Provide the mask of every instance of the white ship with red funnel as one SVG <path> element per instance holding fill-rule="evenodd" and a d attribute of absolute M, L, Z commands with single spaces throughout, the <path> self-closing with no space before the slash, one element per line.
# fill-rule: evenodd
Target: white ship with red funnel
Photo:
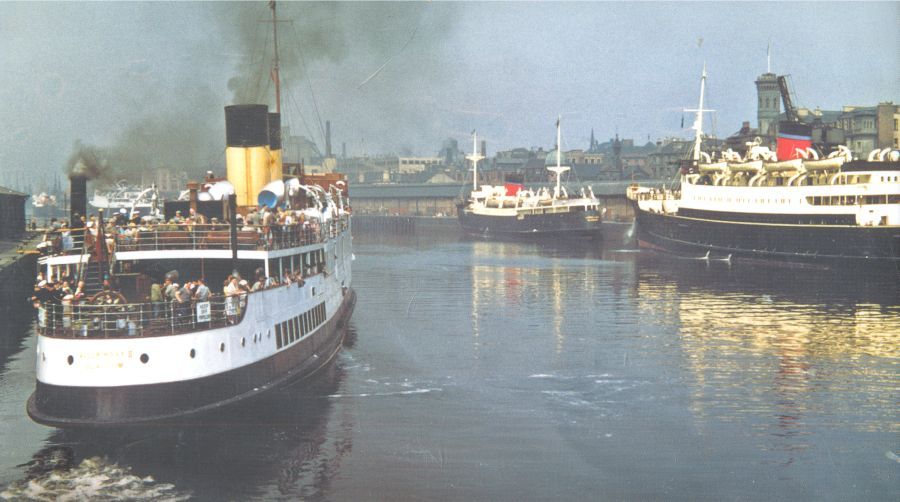
<path fill-rule="evenodd" d="M 750 144 L 745 156 L 728 150 L 715 159 L 701 150 L 703 102 L 706 74 L 705 68 L 701 80 L 700 105 L 697 112 L 693 157 L 680 170 L 680 188 L 672 190 L 632 186 L 627 194 L 635 209 L 637 238 L 640 246 L 682 255 L 739 261 L 840 270 L 859 273 L 869 270 L 900 274 L 900 152 L 890 148 L 875 150 L 865 159 L 855 159 L 848 148 L 842 146 L 824 156 L 810 147 L 809 135 L 797 128 L 783 130 L 779 135 L 777 152 L 756 144 Z"/>

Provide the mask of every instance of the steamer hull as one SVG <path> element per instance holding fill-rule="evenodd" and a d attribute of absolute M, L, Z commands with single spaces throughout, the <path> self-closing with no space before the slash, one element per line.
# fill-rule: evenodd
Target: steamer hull
<path fill-rule="evenodd" d="M 458 217 L 460 226 L 467 235 L 479 237 L 509 237 L 513 238 L 542 237 L 561 237 L 596 238 L 600 237 L 601 221 L 601 215 L 599 210 L 578 210 L 560 213 L 526 214 L 519 216 L 515 214 L 503 215 L 478 214 L 465 206 L 458 206 Z"/>
<path fill-rule="evenodd" d="M 347 289 L 342 296 L 337 311 L 310 335 L 280 351 L 276 349 L 274 325 L 267 326 L 260 340 L 252 342 L 254 333 L 248 333 L 246 327 L 239 325 L 222 330 L 218 333 L 208 332 L 203 335 L 227 341 L 225 353 L 213 348 L 212 357 L 226 357 L 227 352 L 257 349 L 246 345 L 269 345 L 272 354 L 237 368 L 197 378 L 166 382 L 118 386 L 74 386 L 44 383 L 39 381 L 27 404 L 27 413 L 35 422 L 56 427 L 101 427 L 139 425 L 154 422 L 167 422 L 187 420 L 254 397 L 265 391 L 307 378 L 331 362 L 342 346 L 347 324 L 354 309 L 356 297 L 353 289 Z M 155 358 L 171 357 L 184 359 L 183 364 L 189 365 L 196 360 L 183 350 L 185 340 L 163 340 L 175 336 L 149 340 L 149 345 L 158 347 Z"/>
<path fill-rule="evenodd" d="M 745 221 L 738 222 L 651 212 L 640 209 L 635 202 L 636 234 L 640 246 L 679 255 L 701 257 L 709 253 L 711 258 L 730 258 L 737 261 L 764 262 L 777 265 L 849 270 L 856 271 L 864 269 L 900 273 L 900 227 L 886 226 L 827 225 L 760 223 Z M 727 215 L 717 214 L 718 219 Z"/>

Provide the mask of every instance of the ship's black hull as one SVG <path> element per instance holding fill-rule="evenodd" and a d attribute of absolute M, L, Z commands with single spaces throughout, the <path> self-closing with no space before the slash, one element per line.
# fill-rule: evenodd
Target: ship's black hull
<path fill-rule="evenodd" d="M 517 238 L 585 238 L 592 239 L 599 238 L 601 234 L 601 216 L 599 211 L 593 210 L 580 210 L 557 213 L 529 214 L 520 219 L 515 216 L 499 216 L 475 214 L 468 210 L 463 206 L 458 206 L 458 219 L 463 232 L 470 236 L 478 237 Z"/>
<path fill-rule="evenodd" d="M 709 256 L 715 258 L 730 258 L 734 261 L 757 262 L 779 265 L 858 271 L 867 270 L 900 273 L 900 228 L 881 226 L 821 225 L 782 224 L 724 221 L 655 213 L 640 210 L 635 203 L 636 235 L 640 246 L 670 253 L 696 257 Z"/>
<path fill-rule="evenodd" d="M 56 427 L 100 427 L 140 425 L 152 422 L 170 423 L 201 416 L 225 406 L 257 396 L 264 391 L 308 377 L 329 363 L 341 348 L 347 325 L 355 305 L 356 294 L 352 289 L 347 291 L 339 311 L 305 343 L 299 343 L 266 359 L 223 373 L 194 380 L 148 385 L 113 387 L 82 387 L 50 385 L 38 381 L 35 391 L 27 402 L 27 413 L 35 422 Z"/>

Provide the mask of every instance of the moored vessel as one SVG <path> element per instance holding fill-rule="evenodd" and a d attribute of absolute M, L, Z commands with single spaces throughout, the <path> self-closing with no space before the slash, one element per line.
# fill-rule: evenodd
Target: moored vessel
<path fill-rule="evenodd" d="M 95 190 L 93 197 L 90 201 L 90 206 L 96 209 L 103 209 L 109 214 L 120 214 L 131 220 L 135 215 L 146 216 L 157 216 L 164 204 L 155 185 L 145 188 L 133 186 L 124 181 L 119 181 L 113 186 L 105 190 Z"/>
<path fill-rule="evenodd" d="M 581 188 L 579 192 L 570 194 L 561 183 L 561 174 L 569 170 L 568 166 L 561 165 L 560 123 L 558 119 L 557 133 L 556 165 L 546 168 L 555 175 L 555 186 L 530 190 L 520 183 L 507 183 L 495 186 L 487 185 L 478 186 L 477 162 L 484 158 L 477 153 L 477 137 L 473 134 L 473 154 L 466 157 L 473 163 L 473 187 L 467 199 L 457 204 L 458 220 L 463 231 L 470 236 L 483 237 L 511 237 L 538 238 L 543 237 L 566 238 L 599 238 L 603 211 L 590 186 Z"/>
<path fill-rule="evenodd" d="M 849 149 L 841 147 L 823 156 L 811 148 L 793 148 L 788 159 L 782 157 L 787 150 L 781 143 L 776 153 L 758 144 L 750 144 L 746 156 L 725 150 L 716 159 L 701 150 L 703 97 L 706 77 L 705 68 L 701 80 L 700 105 L 697 112 L 693 156 L 680 170 L 680 187 L 673 190 L 631 186 L 627 194 L 635 210 L 637 239 L 640 246 L 677 254 L 802 267 L 826 268 L 850 271 L 881 270 L 900 273 L 900 152 L 889 148 L 873 151 L 866 160 L 854 159 Z"/>

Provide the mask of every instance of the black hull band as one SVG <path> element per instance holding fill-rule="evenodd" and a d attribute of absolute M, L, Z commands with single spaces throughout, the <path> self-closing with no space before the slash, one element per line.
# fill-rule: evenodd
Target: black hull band
<path fill-rule="evenodd" d="M 900 272 L 900 227 L 803 225 L 780 225 L 726 222 L 683 217 L 642 211 L 635 207 L 638 241 L 644 246 L 680 255 L 701 256 L 708 252 L 719 258 L 729 256 L 738 261 L 775 262 L 787 264 L 810 265 L 827 268 L 856 269 L 867 268 Z"/>
<path fill-rule="evenodd" d="M 55 427 L 86 427 L 138 425 L 153 422 L 168 422 L 203 413 L 252 397 L 283 384 L 307 378 L 332 360 L 342 346 L 346 325 L 354 309 L 356 297 L 354 290 L 349 288 L 338 312 L 309 340 L 296 344 L 265 359 L 249 365 L 219 374 L 192 380 L 159 384 L 117 387 L 71 387 L 45 384 L 39 381 L 27 404 L 28 415 L 36 422 Z"/>
<path fill-rule="evenodd" d="M 601 230 L 601 221 L 600 212 L 595 210 L 560 213 L 551 213 L 528 215 L 521 219 L 514 216 L 497 216 L 474 214 L 467 211 L 461 205 L 458 209 L 458 217 L 461 228 L 468 235 L 482 237 L 514 237 L 518 238 L 556 236 L 588 238 L 594 238 L 599 237 Z"/>

